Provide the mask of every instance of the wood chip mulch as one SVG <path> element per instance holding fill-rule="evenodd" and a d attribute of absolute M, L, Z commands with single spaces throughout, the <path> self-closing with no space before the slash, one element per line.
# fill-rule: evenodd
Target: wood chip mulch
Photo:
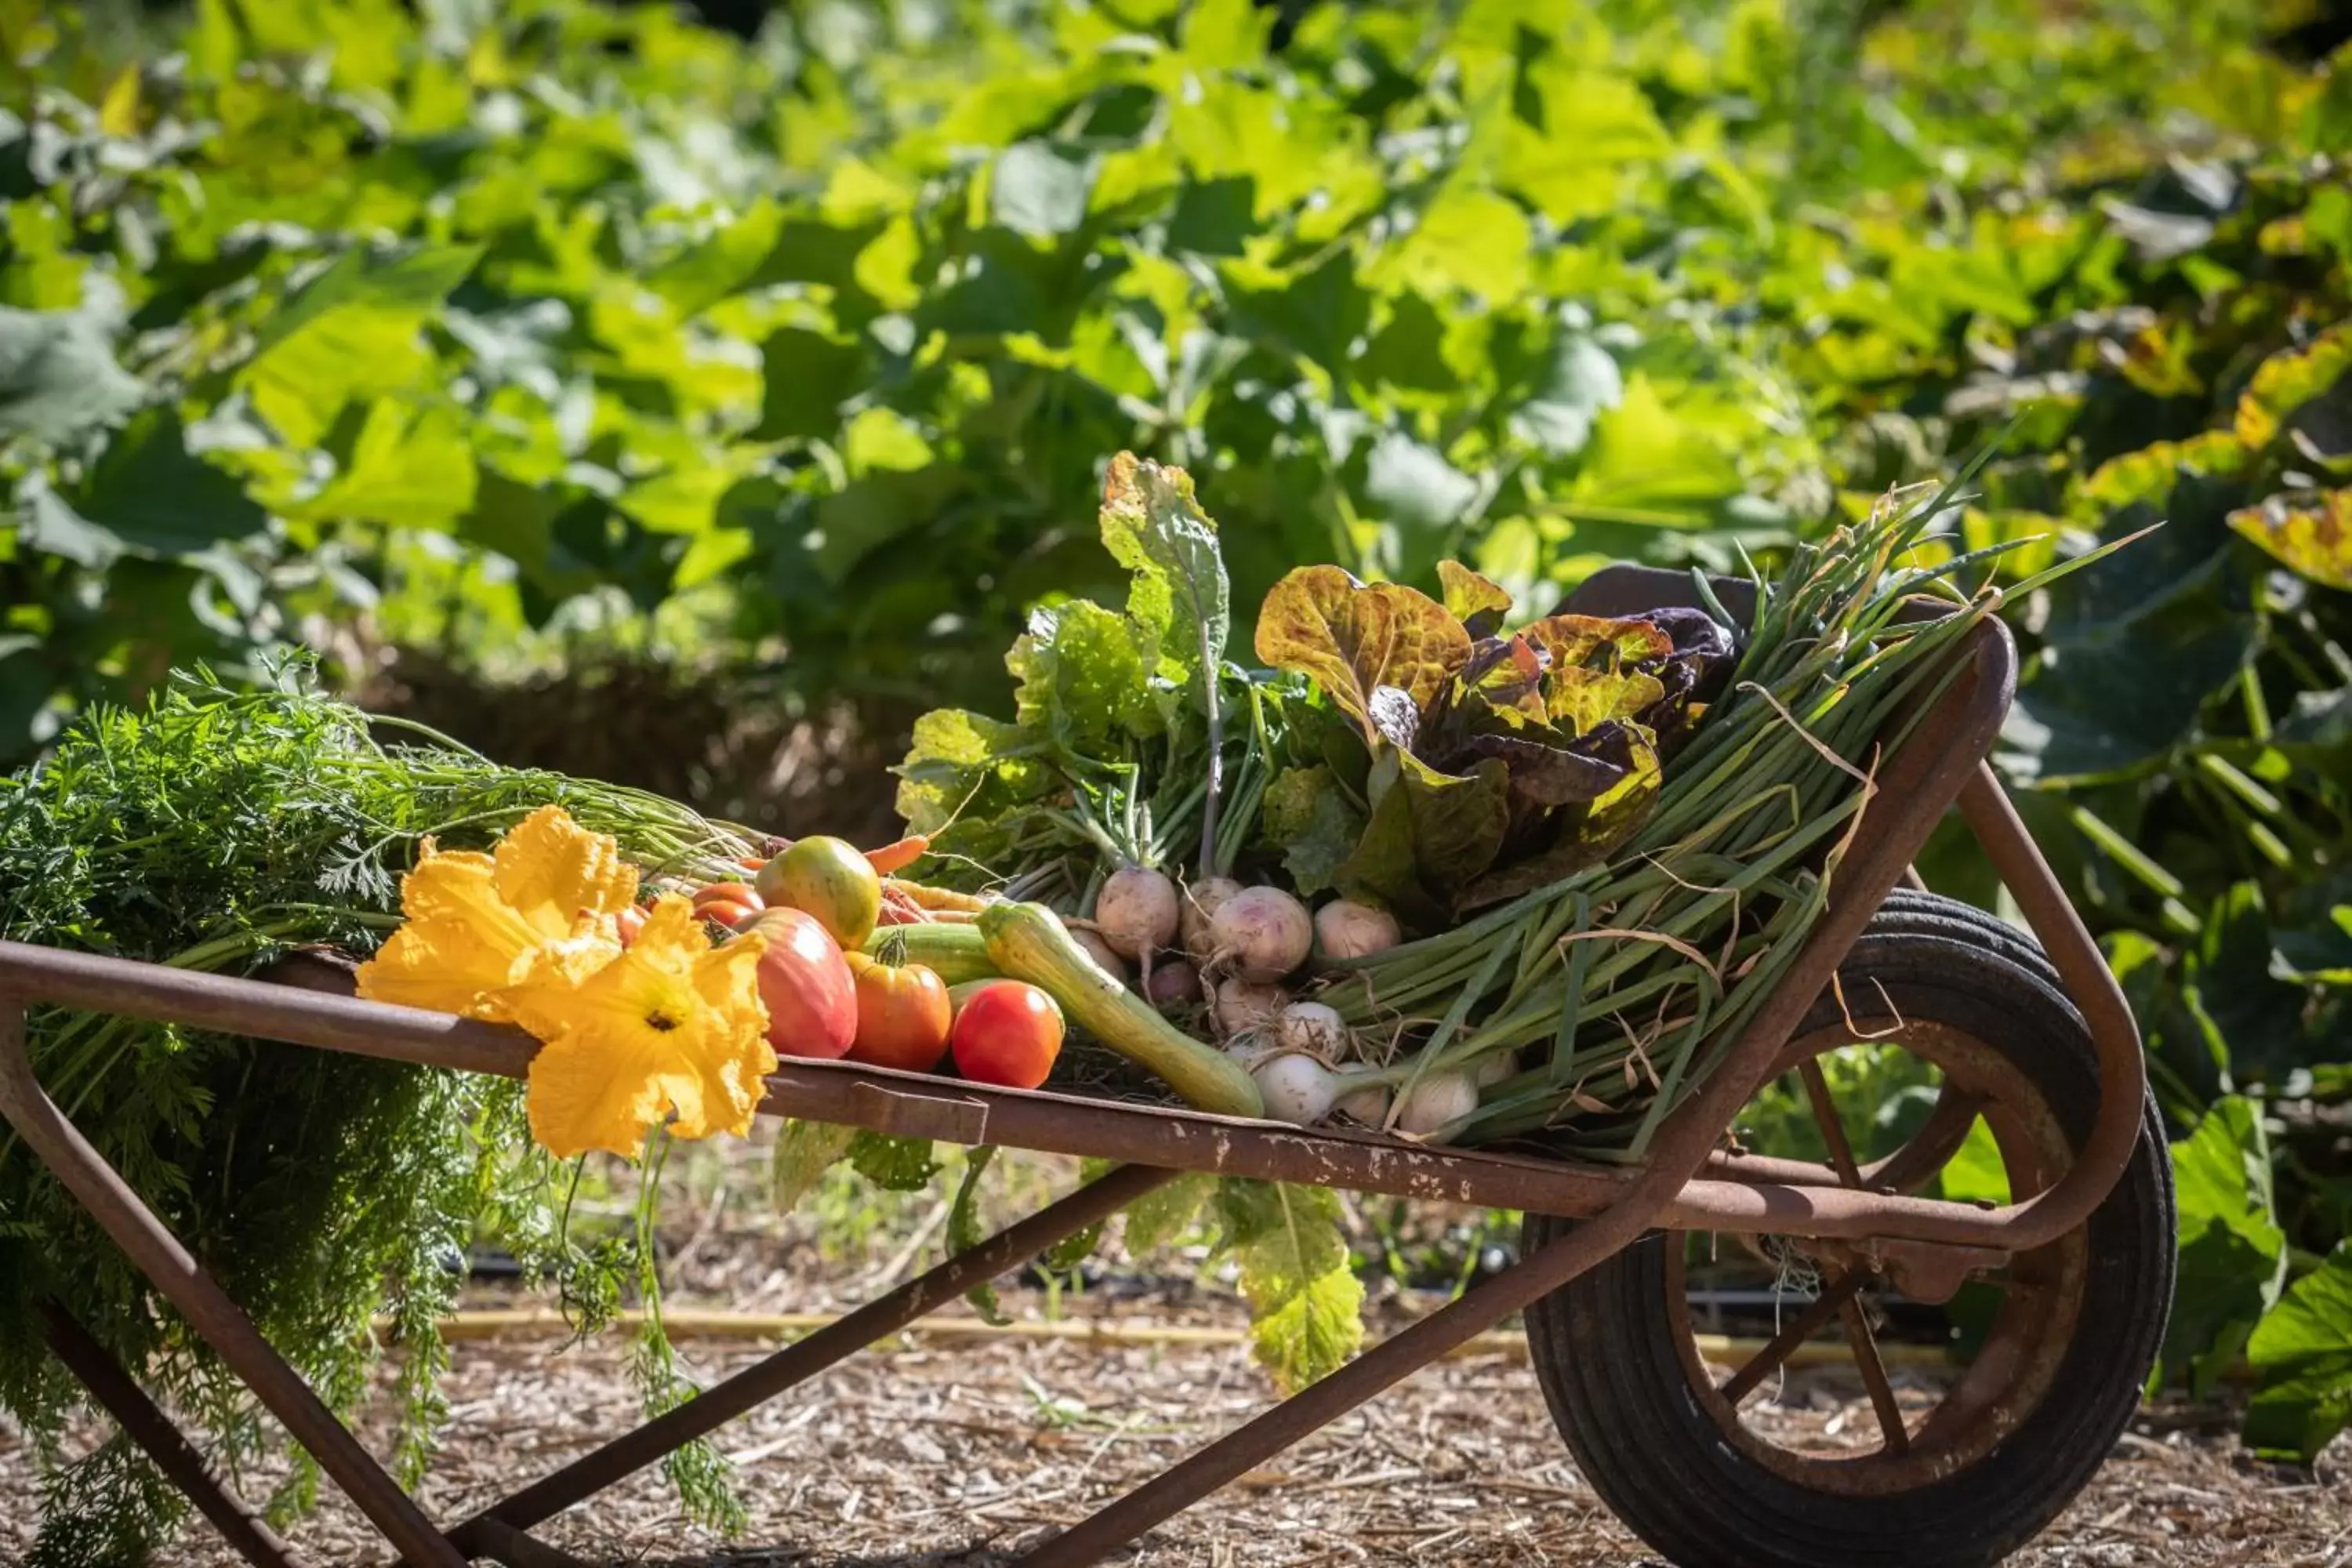
<path fill-rule="evenodd" d="M 1131 1488 L 1270 1403 L 1265 1381 L 1232 1346 L 1010 1339 L 898 1340 L 721 1430 L 718 1443 L 735 1460 L 751 1528 L 732 1547 L 689 1524 L 659 1473 L 644 1474 L 543 1528 L 541 1537 L 593 1563 L 699 1568 L 835 1568 L 993 1563 Z M 1653 1562 L 1583 1484 L 1554 1432 L 1523 1355 L 1498 1353 L 1441 1363 L 1161 1528 L 1125 1561 L 1155 1568 L 1375 1563 L 1613 1565 Z M 2352 1568 L 2352 1450 L 2342 1443 L 2309 1472 L 2260 1464 L 2235 1449 L 2231 1412 L 2157 1406 L 2120 1441 L 2094 1485 L 2017 1563 L 2042 1568 L 2159 1568 L 2204 1563 Z M 625 1344 L 525 1338 L 458 1342 L 446 1388 L 456 1419 L 424 1498 L 436 1518 L 459 1518 L 623 1429 L 636 1415 Z M 1769 1419 L 1827 1443 L 1871 1423 L 1858 1386 L 1812 1372 L 1789 1377 Z M 332 1501 L 291 1534 L 321 1564 L 387 1562 L 348 1506 Z M 29 1542 L 34 1489 L 28 1456 L 0 1426 L 0 1560 L 11 1560 Z M 1238 1326 L 1237 1306 L 1122 1301 L 1118 1320 Z M 712 1381 L 758 1359 L 763 1346 L 708 1339 L 680 1346 L 698 1378 Z M 236 1560 L 195 1525 L 164 1568 L 226 1568 Z M 1036 1313 L 1034 1296 L 1007 1304 Z"/>

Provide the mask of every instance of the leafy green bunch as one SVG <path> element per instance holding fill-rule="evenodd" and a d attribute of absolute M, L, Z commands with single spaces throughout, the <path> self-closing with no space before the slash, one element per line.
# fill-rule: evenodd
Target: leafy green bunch
<path fill-rule="evenodd" d="M 414 1479 L 432 1451 L 444 1355 L 437 1325 L 464 1281 L 466 1249 L 479 1233 L 495 1235 L 558 1282 L 591 1328 L 632 1284 L 652 1285 L 627 1247 L 575 1245 L 561 1219 L 572 1178 L 531 1151 L 517 1084 L 115 1016 L 37 1006 L 27 1018 L 32 1065 L 46 1090 L 336 1410 L 353 1411 L 383 1349 L 372 1321 L 386 1315 L 402 1347 L 400 1469 Z M 505 770 L 444 744 L 382 745 L 363 715 L 309 690 L 297 666 L 257 690 L 230 690 L 199 673 L 138 710 L 100 706 L 78 719 L 41 766 L 0 782 L 0 937 L 209 972 L 247 974 L 292 952 L 321 946 L 364 956 L 398 923 L 398 879 L 428 837 L 452 847 L 486 845 L 539 806 L 557 803 L 650 868 L 698 868 L 740 852 L 743 841 L 666 802 L 546 774 Z M 90 1457 L 68 1461 L 58 1444 L 80 1392 L 43 1345 L 43 1312 L 62 1309 L 210 1436 L 233 1475 L 265 1450 L 268 1429 L 260 1407 L 27 1150 L 0 1138 L 0 1405 L 32 1436 L 47 1467 L 37 1563 L 135 1563 L 163 1541 L 184 1506 L 119 1434 Z M 673 1469 L 701 1512 L 725 1514 L 711 1455 L 698 1449 Z M 316 1493 L 316 1466 L 300 1455 L 272 1510 L 306 1508 Z M 648 1342 L 649 1403 L 681 1396 L 655 1328 Z"/>
<path fill-rule="evenodd" d="M 1201 509 L 1185 473 L 1122 453 L 1109 462 L 1098 519 L 1105 548 L 1131 573 L 1123 611 L 1076 598 L 1038 608 L 1004 658 L 1017 683 L 1012 723 L 961 710 L 937 710 L 917 720 L 912 747 L 899 768 L 898 808 L 911 830 L 932 837 L 926 874 L 1013 884 L 1025 895 L 1080 908 L 1109 869 L 1180 861 L 1197 844 L 1202 876 L 1227 870 L 1252 833 L 1265 778 L 1269 715 L 1265 693 L 1223 661 L 1232 613 L 1215 525 Z"/>

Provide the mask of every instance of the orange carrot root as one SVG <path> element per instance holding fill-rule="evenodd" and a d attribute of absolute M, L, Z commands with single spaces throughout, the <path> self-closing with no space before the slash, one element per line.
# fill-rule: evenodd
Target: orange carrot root
<path fill-rule="evenodd" d="M 903 868 L 920 858 L 928 849 L 929 838 L 922 835 L 913 835 L 876 849 L 866 851 L 866 857 L 877 874 L 886 876 Z"/>
<path fill-rule="evenodd" d="M 987 907 L 987 900 L 974 895 L 894 879 L 885 885 L 888 889 L 895 890 L 917 904 L 934 911 L 953 910 L 976 913 Z"/>

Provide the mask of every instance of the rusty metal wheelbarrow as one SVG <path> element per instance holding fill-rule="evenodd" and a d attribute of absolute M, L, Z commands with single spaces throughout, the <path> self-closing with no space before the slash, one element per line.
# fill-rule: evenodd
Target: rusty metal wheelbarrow
<path fill-rule="evenodd" d="M 1957 1564 L 1993 1562 L 2041 1529 L 2088 1479 L 2129 1416 L 2162 1336 L 2174 1263 L 2170 1179 L 2131 1016 L 2101 956 L 1983 760 L 2010 704 L 2017 656 L 2005 628 L 1987 622 L 1955 654 L 1963 668 L 1890 763 L 1793 970 L 1633 1167 L 1576 1163 L 961 1082 L 792 1058 L 770 1079 L 764 1111 L 972 1145 L 989 1142 L 1120 1163 L 1094 1183 L 451 1528 L 437 1527 L 366 1451 L 34 1081 L 22 1009 L 46 1002 L 459 1070 L 523 1077 L 537 1044 L 517 1031 L 311 990 L 0 942 L 0 1113 L 409 1563 L 446 1568 L 487 1557 L 522 1568 L 576 1561 L 528 1534 L 531 1528 L 1124 1206 L 1180 1172 L 1208 1172 L 1526 1212 L 1520 1260 L 1028 1553 L 1038 1568 L 1091 1563 L 1512 1314 L 1526 1313 L 1536 1373 L 1581 1469 L 1618 1516 L 1678 1564 Z M 1682 1272 L 1692 1231 L 1732 1238 L 1774 1267 L 1818 1273 L 1819 1289 L 1747 1363 L 1722 1377 L 1698 1355 Z M 54 1316 L 53 1351 L 247 1560 L 268 1565 L 302 1561 L 209 1472 L 201 1456 L 76 1322 Z M 1841 1327 L 1879 1426 L 1877 1444 L 1819 1452 L 1777 1440 L 1742 1405 L 1809 1337 Z M 1893 1153 L 1864 1164 L 1830 1095 L 1822 1058 L 1864 1038 L 1896 1043 L 1932 1069 L 1934 1108 Z M 1916 1302 L 1970 1301 L 1974 1352 L 1932 1406 L 1906 1405 L 1885 1373 L 1866 1300 L 1885 1289 Z M 1903 886 L 1927 836 L 1955 804 L 2039 938 Z M 1726 1136 L 1758 1090 L 1784 1073 L 1802 1086 L 1830 1158 L 1822 1163 L 1750 1156 Z M 1997 1151 L 2008 1201 L 1917 1196 L 1982 1126 Z M 1686 580 L 1618 567 L 1588 581 L 1571 605 L 1602 615 L 1682 600 Z"/>

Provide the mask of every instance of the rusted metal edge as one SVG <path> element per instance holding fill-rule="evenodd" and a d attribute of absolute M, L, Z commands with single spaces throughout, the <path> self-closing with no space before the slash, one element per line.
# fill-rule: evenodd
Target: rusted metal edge
<path fill-rule="evenodd" d="M 605 1444 L 478 1514 L 450 1532 L 450 1539 L 469 1552 L 494 1550 L 496 1530 L 529 1529 L 815 1375 L 1066 1238 L 1106 1218 L 1173 1177 L 1172 1172 L 1127 1164 L 1114 1170 L 848 1314 L 714 1385 L 666 1414 Z"/>
<path fill-rule="evenodd" d="M 231 1491 L 190 1441 L 81 1323 L 53 1304 L 42 1310 L 44 1336 L 49 1350 L 149 1458 L 245 1560 L 262 1568 L 310 1568 L 310 1562 L 274 1532 L 258 1511 Z"/>
<path fill-rule="evenodd" d="M 123 1252 L 354 1503 L 386 1540 L 416 1563 L 435 1568 L 464 1568 L 462 1559 L 404 1492 L 259 1332 L 252 1321 L 54 1103 L 39 1084 L 31 1067 L 19 997 L 7 982 L 0 982 L 0 1114 Z"/>
<path fill-rule="evenodd" d="M 1444 1202 L 1582 1217 L 1601 1211 L 1629 1190 L 1638 1171 L 1486 1151 L 1428 1147 L 1349 1128 L 1317 1129 L 1038 1090 L 1006 1089 L 834 1061 L 786 1058 L 769 1079 L 762 1111 L 952 1142 L 987 1141 L 1034 1151 Z M 0 941 L 0 990 L 54 1003 L 461 1070 L 524 1077 L 538 1043 L 518 1030 L 324 993 L 310 985 L 274 984 Z M 1790 1163 L 1715 1155 L 1702 1182 L 1661 1217 L 1669 1226 L 1731 1230 L 1813 1226 L 1809 1234 L 1999 1245 L 1979 1210 L 1925 1199 L 1896 1202 L 1873 1193 L 1817 1205 L 1800 1189 L 1834 1185 L 1834 1173 Z"/>

